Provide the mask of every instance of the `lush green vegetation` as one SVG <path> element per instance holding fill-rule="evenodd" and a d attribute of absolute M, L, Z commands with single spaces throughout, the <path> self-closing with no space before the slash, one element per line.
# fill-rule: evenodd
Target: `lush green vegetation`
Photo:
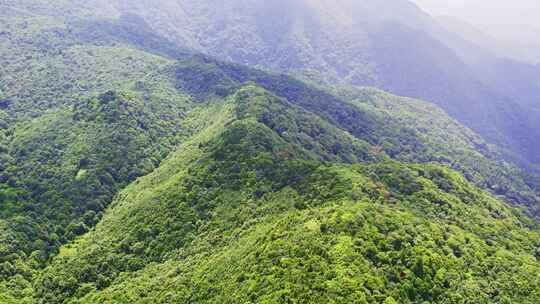
<path fill-rule="evenodd" d="M 271 128 L 274 123 L 300 116 L 286 113 L 268 119 L 264 108 L 276 108 L 275 102 L 261 89 L 246 87 L 235 94 L 232 100 L 222 106 L 221 114 L 214 124 L 183 145 L 157 170 L 124 190 L 95 229 L 62 250 L 38 280 L 36 291 L 39 297 L 50 303 L 60 303 L 66 300 L 85 303 L 160 303 L 177 302 L 232 303 L 243 301 L 270 303 L 280 302 L 431 303 L 536 303 L 540 298 L 538 249 L 540 240 L 537 224 L 469 183 L 457 173 L 437 165 L 406 165 L 394 162 L 374 164 L 342 165 L 322 161 L 320 157 Z"/>
<path fill-rule="evenodd" d="M 191 107 L 189 97 L 175 89 L 168 70 L 173 61 L 121 43 L 129 31 L 125 21 L 113 31 L 119 38 L 107 32 L 95 31 L 97 25 L 91 22 L 68 23 L 62 19 L 70 14 L 55 17 L 33 13 L 37 10 L 32 6 L 26 15 L 19 11 L 1 16 L 2 38 L 0 44 L 2 74 L 0 83 L 0 289 L 18 299 L 31 292 L 30 282 L 36 271 L 44 266 L 49 256 L 56 255 L 59 246 L 91 229 L 100 220 L 102 212 L 119 190 L 137 178 L 153 170 L 176 144 L 192 132 L 199 122 L 183 121 Z M 153 37 L 141 28 L 136 37 L 141 45 Z"/>
<path fill-rule="evenodd" d="M 9 156 L 1 176 L 6 179 L 2 187 L 0 210 L 3 226 L 0 230 L 2 248 L 1 252 L 3 269 L 0 276 L 4 279 L 20 275 L 30 279 L 32 274 L 29 270 L 43 264 L 49 255 L 56 253 L 58 246 L 86 232 L 100 220 L 101 213 L 119 190 L 138 177 L 152 171 L 181 137 L 181 127 L 178 123 L 182 116 L 177 107 L 166 107 L 162 113 L 154 112 L 139 98 L 126 93 L 111 92 L 80 102 L 67 111 L 59 111 L 43 115 L 17 128 L 9 145 Z"/>
<path fill-rule="evenodd" d="M 537 303 L 540 244 L 537 223 L 506 204 L 523 207 L 528 214 L 538 216 L 538 180 L 504 161 L 499 151 L 432 105 L 370 89 L 316 87 L 290 77 L 218 61 L 201 55 L 187 54 L 151 31 L 139 18 L 127 15 L 118 20 L 94 20 L 101 6 L 83 10 L 69 1 L 22 1 L 17 10 L 0 5 L 0 286 L 0 303 L 250 302 L 319 302 L 400 303 Z"/>
<path fill-rule="evenodd" d="M 539 188 L 529 181 L 534 180 L 516 167 L 506 162 L 500 150 L 488 144 L 473 132 L 449 117 L 441 109 L 421 101 L 398 97 L 373 89 L 341 88 L 333 89 L 337 93 L 332 94 L 322 89 L 316 89 L 302 82 L 283 75 L 267 73 L 237 65 L 217 61 L 201 56 L 197 56 L 192 59 L 181 61 L 177 66 L 178 87 L 201 99 L 227 95 L 246 82 L 253 81 L 276 95 L 317 115 L 354 136 L 372 145 L 374 151 L 378 151 L 398 160 L 408 162 L 435 162 L 445 164 L 462 173 L 471 181 L 483 188 L 490 190 L 516 205 L 526 207 L 531 215 L 538 216 L 540 210 L 538 203 Z"/>
<path fill-rule="evenodd" d="M 27 217 L 28 222 L 52 222 L 59 226 L 43 230 L 44 234 L 58 241 L 70 239 L 87 231 L 86 225 L 92 227 L 98 220 L 97 216 L 109 202 L 117 191 L 138 177 L 152 171 L 175 144 L 178 136 L 182 114 L 178 107 L 166 107 L 162 113 L 152 111 L 140 98 L 127 94 L 110 91 L 102 95 L 75 104 L 71 110 L 48 113 L 16 129 L 9 147 L 10 157 L 3 173 L 7 179 L 7 184 L 24 188 L 30 194 L 26 201 L 1 204 L 0 211 L 3 218 L 23 214 Z M 19 248 L 28 253 L 34 250 L 48 250 L 28 244 L 20 244 Z"/>

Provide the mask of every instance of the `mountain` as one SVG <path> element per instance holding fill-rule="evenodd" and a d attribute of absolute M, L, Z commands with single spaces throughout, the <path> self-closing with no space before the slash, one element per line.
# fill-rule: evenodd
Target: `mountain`
<path fill-rule="evenodd" d="M 246 299 L 255 302 L 295 301 L 301 299 L 347 301 L 352 297 L 366 303 L 440 301 L 447 299 L 502 303 L 509 302 L 536 303 L 539 287 L 526 282 L 538 274 L 540 237 L 538 225 L 540 180 L 504 160 L 503 152 L 432 104 L 370 88 L 309 83 L 291 76 L 219 60 L 165 39 L 138 15 L 119 13 L 115 2 L 27 1 L 2 2 L 0 53 L 0 161 L 0 303 L 235 302 Z M 471 292 L 462 291 L 464 280 Z"/>
<path fill-rule="evenodd" d="M 540 148 L 537 144 L 539 112 L 529 110 L 529 103 L 523 101 L 534 95 L 527 91 L 500 89 L 499 82 L 486 78 L 482 73 L 497 75 L 502 81 L 511 80 L 514 74 L 508 74 L 498 68 L 497 54 L 482 49 L 481 41 L 469 41 L 458 33 L 449 32 L 446 27 L 407 0 L 397 0 L 384 3 L 372 0 L 352 1 L 303 0 L 299 1 L 249 1 L 231 0 L 218 3 L 214 1 L 118 1 L 110 1 L 108 11 L 116 15 L 133 14 L 141 16 L 155 30 L 176 43 L 221 59 L 263 68 L 297 74 L 314 81 L 329 84 L 347 84 L 378 87 L 395 94 L 428 100 L 441 107 L 453 117 L 480 134 L 490 142 L 508 149 L 508 157 L 531 169 L 540 162 Z M 538 89 L 538 82 L 526 78 L 523 83 Z"/>
<path fill-rule="evenodd" d="M 474 187 L 453 171 L 434 165 L 406 165 L 392 163 L 346 165 L 320 162 L 325 156 L 318 155 L 293 142 L 293 132 L 307 133 L 305 142 L 309 142 L 309 131 L 332 132 L 311 117 L 296 113 L 294 107 L 256 86 L 250 85 L 239 89 L 220 106 L 213 124 L 184 144 L 155 172 L 137 181 L 120 194 L 96 229 L 62 250 L 37 281 L 36 293 L 47 304 L 71 301 L 85 303 L 163 303 L 172 302 L 231 303 L 240 301 L 271 302 L 305 301 L 310 302 L 409 303 L 422 302 L 441 303 L 450 299 L 480 302 L 502 303 L 507 300 L 522 303 L 533 303 L 539 297 L 536 277 L 540 270 L 535 246 L 540 237 L 534 225 L 489 195 Z M 320 141 L 325 152 L 337 143 Z M 516 291 L 513 284 L 528 286 L 525 290 Z M 468 286 L 466 294 L 461 291 L 464 280 Z M 509 232 L 517 238 L 505 238 Z"/>

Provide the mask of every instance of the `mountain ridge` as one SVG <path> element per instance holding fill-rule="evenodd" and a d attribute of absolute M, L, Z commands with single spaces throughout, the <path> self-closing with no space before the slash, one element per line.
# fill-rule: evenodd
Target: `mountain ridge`
<path fill-rule="evenodd" d="M 343 301 L 355 299 L 361 303 L 392 300 L 404 303 L 429 300 L 436 302 L 453 297 L 449 292 L 458 286 L 456 280 L 438 273 L 434 260 L 404 266 L 401 280 L 427 280 L 425 289 L 415 284 L 415 292 L 408 291 L 403 283 L 393 291 L 384 291 L 383 285 L 367 281 L 355 283 L 363 268 L 349 259 L 371 259 L 374 267 L 397 267 L 395 263 L 385 266 L 384 256 L 370 256 L 369 249 L 363 251 L 354 246 L 346 231 L 360 229 L 361 223 L 370 222 L 368 215 L 361 215 L 369 209 L 376 220 L 381 209 L 392 208 L 379 218 L 408 217 L 407 223 L 415 223 L 415 217 L 424 216 L 442 225 L 449 223 L 456 229 L 471 229 L 478 221 L 486 224 L 485 233 L 475 229 L 474 246 L 486 246 L 476 238 L 495 237 L 519 222 L 533 230 L 535 223 L 519 216 L 485 193 L 480 193 L 457 174 L 435 165 L 402 165 L 395 163 L 363 164 L 348 166 L 317 163 L 300 147 L 289 143 L 266 123 L 263 116 L 254 115 L 260 103 L 268 103 L 265 91 L 249 85 L 235 93 L 233 108 L 226 106 L 214 124 L 228 127 L 211 127 L 186 146 L 182 146 L 163 168 L 171 166 L 178 168 L 162 175 L 161 169 L 134 184 L 120 195 L 96 230 L 64 249 L 39 280 L 38 295 L 49 302 L 56 303 L 58 299 L 70 299 L 84 303 L 126 301 L 130 302 L 151 301 L 160 303 L 170 301 L 232 302 L 243 299 L 258 301 L 282 301 L 300 299 L 331 301 L 328 297 Z M 163 295 L 160 287 L 151 283 L 158 291 L 143 292 L 150 279 L 146 278 L 125 290 L 122 283 L 131 281 L 131 272 L 144 276 L 147 268 L 134 261 L 139 261 L 173 278 L 171 283 L 183 286 L 170 289 Z M 494 299 L 498 302 L 508 297 L 526 302 L 536 298 L 535 292 L 519 295 L 502 287 L 496 295 L 487 292 L 466 294 L 467 299 Z M 211 263 L 223 263 L 242 272 L 229 280 L 222 266 L 203 266 L 196 261 L 212 257 L 221 246 L 225 246 L 224 255 Z M 311 239 L 320 234 L 330 233 L 332 247 L 324 254 L 327 242 L 300 241 L 299 237 Z M 429 279 L 437 272 L 447 283 L 447 290 L 433 288 Z M 338 265 L 335 273 L 328 268 L 343 261 L 339 257 L 347 259 L 346 265 L 355 269 L 354 274 L 341 273 Z M 532 266 L 536 265 L 531 258 L 535 252 L 534 246 L 515 257 Z M 456 259 L 473 253 L 457 245 L 447 259 Z M 251 229 L 259 230 L 255 235 L 259 250 L 244 242 Z M 300 270 L 319 266 L 316 277 Z M 105 267 L 108 279 L 103 281 L 97 271 Z M 280 257 L 279 250 L 293 250 L 285 259 Z M 241 266 L 235 266 L 240 256 L 248 257 Z M 361 230 L 357 242 L 371 234 Z M 304 279 L 312 286 L 321 286 L 314 290 L 303 286 Z M 291 266 L 297 270 L 288 275 L 283 271 Z M 388 223 L 380 223 L 379 229 L 391 229 Z M 175 263 L 188 263 L 174 270 Z M 410 201 L 404 199 L 410 195 L 419 195 Z M 522 281 L 527 276 L 522 272 L 517 280 Z M 256 103 L 246 109 L 243 102 Z M 259 219 L 270 218 L 270 226 Z M 326 272 L 331 281 L 323 284 Z M 217 281 L 207 275 L 216 272 Z M 407 208 L 420 208 L 410 214 Z M 392 249 L 401 252 L 402 244 Z M 488 255 L 474 259 L 489 260 Z M 463 217 L 463 211 L 475 220 Z M 330 214 L 339 217 L 333 223 Z M 505 243 L 504 238 L 491 244 Z M 266 276 L 256 277 L 265 269 Z M 347 248 L 353 252 L 334 251 Z M 531 267 L 526 273 L 537 273 Z M 448 184 L 449 175 L 455 180 Z M 278 232 L 272 219 L 277 220 Z M 263 247 L 259 242 L 270 242 Z M 431 190 L 435 185 L 441 190 Z"/>

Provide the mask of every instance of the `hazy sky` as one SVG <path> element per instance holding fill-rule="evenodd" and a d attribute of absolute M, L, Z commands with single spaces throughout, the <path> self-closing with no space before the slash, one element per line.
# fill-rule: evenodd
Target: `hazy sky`
<path fill-rule="evenodd" d="M 458 17 L 474 24 L 481 25 L 514 25 L 523 24 L 540 28 L 540 0 L 412 0 L 431 14 L 436 16 L 441 15 L 448 15 Z"/>

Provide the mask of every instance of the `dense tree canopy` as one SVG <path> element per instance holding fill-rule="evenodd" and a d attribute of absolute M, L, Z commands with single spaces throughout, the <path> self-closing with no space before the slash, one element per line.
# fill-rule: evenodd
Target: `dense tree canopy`
<path fill-rule="evenodd" d="M 534 303 L 540 299 L 538 251 L 540 240 L 537 224 L 471 184 L 455 172 L 437 165 L 409 165 L 388 161 L 371 164 L 346 165 L 338 161 L 327 162 L 287 136 L 272 127 L 278 121 L 289 121 L 301 116 L 290 109 L 272 117 L 263 114 L 267 108 L 275 109 L 281 103 L 262 89 L 247 87 L 237 92 L 221 109 L 220 119 L 184 144 L 157 170 L 124 190 L 96 228 L 73 244 L 62 249 L 60 254 L 38 279 L 37 292 L 39 297 L 51 303 L 60 303 L 65 299 L 77 299 L 84 303 L 150 302 L 157 303 L 179 302 L 232 303 L 246 300 L 265 303 L 285 302 L 428 303 Z M 333 147 L 336 143 L 320 141 L 323 149 Z M 329 130 L 319 125 L 321 133 Z"/>

